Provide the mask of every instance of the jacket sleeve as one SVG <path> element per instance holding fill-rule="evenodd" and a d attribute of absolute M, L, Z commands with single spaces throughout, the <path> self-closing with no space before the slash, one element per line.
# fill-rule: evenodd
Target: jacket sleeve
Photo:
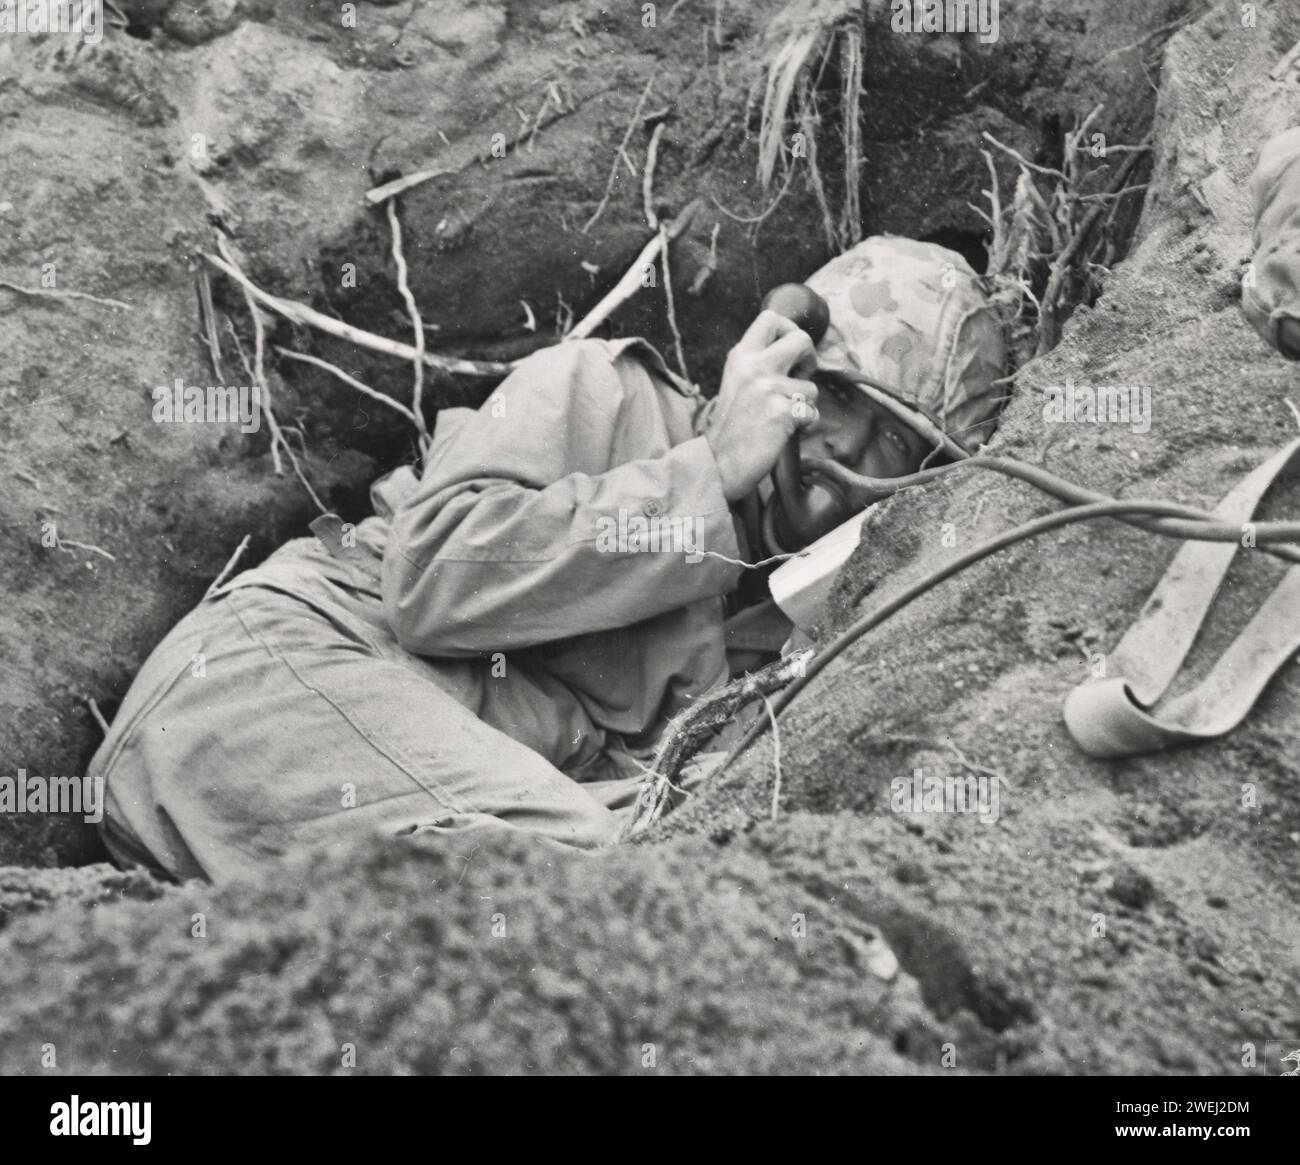
<path fill-rule="evenodd" d="M 655 387 L 646 376 L 622 374 L 603 343 L 578 341 L 535 353 L 520 365 L 481 409 L 466 416 L 449 437 L 435 442 L 418 489 L 394 514 L 384 558 L 382 587 L 386 615 L 402 647 L 414 653 L 457 657 L 520 649 L 637 622 L 701 599 L 720 596 L 736 585 L 739 567 L 690 551 L 711 550 L 735 559 L 739 553 L 734 526 L 710 447 L 703 436 L 688 439 L 658 456 L 623 461 L 645 424 L 663 416 Z M 627 553 L 615 542 L 622 513 L 625 530 L 650 516 L 684 523 L 678 551 Z"/>
<path fill-rule="evenodd" d="M 1253 259 L 1242 287 L 1241 309 L 1261 337 L 1291 359 L 1296 357 L 1279 343 L 1279 328 L 1282 321 L 1300 319 L 1300 127 L 1293 127 L 1269 140 L 1261 150 L 1250 184 L 1253 214 Z"/>

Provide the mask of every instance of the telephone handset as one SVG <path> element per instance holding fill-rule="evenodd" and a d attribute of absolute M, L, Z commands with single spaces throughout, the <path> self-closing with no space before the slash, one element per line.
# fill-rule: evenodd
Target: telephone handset
<path fill-rule="evenodd" d="M 805 483 L 799 448 L 799 435 L 795 434 L 786 445 L 772 471 L 774 494 L 764 517 L 765 536 L 774 547 L 787 552 L 801 549 L 851 518 L 855 511 L 851 500 L 837 484 L 821 475 L 817 484 Z M 804 284 L 788 283 L 773 288 L 764 298 L 761 307 L 785 316 L 807 332 L 815 345 L 821 342 L 829 325 L 829 309 L 825 299 Z"/>

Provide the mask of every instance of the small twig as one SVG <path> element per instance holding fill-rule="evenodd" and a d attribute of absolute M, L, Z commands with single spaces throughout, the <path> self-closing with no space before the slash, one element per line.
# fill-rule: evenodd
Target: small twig
<path fill-rule="evenodd" d="M 412 411 L 416 425 L 421 453 L 428 448 L 430 438 L 422 413 L 423 377 L 425 346 L 425 336 L 423 323 L 418 307 L 409 286 L 407 267 L 403 254 L 401 229 L 396 208 L 396 200 L 391 198 L 386 205 L 392 240 L 392 254 L 396 266 L 398 290 L 405 303 L 411 320 L 416 342 L 412 361 L 414 372 Z"/>
<path fill-rule="evenodd" d="M 1175 30 L 1193 18 L 1189 16 L 1183 16 L 1176 20 L 1156 28 L 1137 40 L 1133 42 L 1107 52 L 1097 59 L 1096 66 L 1111 58 L 1143 46 L 1149 41 L 1166 32 Z"/>
<path fill-rule="evenodd" d="M 717 269 L 717 246 L 721 223 L 716 220 L 711 233 L 709 252 L 704 262 L 697 271 L 688 290 L 688 294 L 696 298 L 701 295 Z"/>
<path fill-rule="evenodd" d="M 682 339 L 676 317 L 671 272 L 669 262 L 669 243 L 666 224 L 660 224 L 658 229 L 661 242 L 659 257 L 662 269 L 666 300 L 668 321 L 673 338 L 677 362 L 683 378 L 689 382 L 690 379 L 685 360 Z"/>
<path fill-rule="evenodd" d="M 1053 253 L 1058 254 L 1064 247 L 1064 241 L 1060 233 L 1060 225 L 1048 206 L 1037 186 L 1032 180 L 1026 177 L 1024 187 L 1029 198 L 1042 217 L 1050 236 Z"/>
<path fill-rule="evenodd" d="M 108 722 L 103 715 L 94 697 L 86 696 L 84 699 L 93 717 L 104 736 L 107 737 L 110 731 Z"/>
<path fill-rule="evenodd" d="M 782 784 L 781 747 L 779 730 L 774 710 L 768 695 L 764 692 L 762 700 L 770 722 L 772 731 L 773 759 L 775 772 L 771 802 L 771 820 L 775 822 L 778 818 L 780 793 Z"/>
<path fill-rule="evenodd" d="M 227 332 L 230 337 L 245 375 L 251 384 L 256 382 L 256 377 L 248 359 L 242 342 L 231 318 L 227 315 L 224 319 Z M 279 456 L 278 446 L 273 440 L 271 448 L 274 468 L 277 475 L 283 475 L 283 466 Z M 259 410 L 265 402 L 262 393 L 262 386 L 258 383 L 258 392 Z"/>
<path fill-rule="evenodd" d="M 1009 789 L 1013 787 L 1001 771 L 969 760 L 959 747 L 950 738 L 944 742 L 947 748 L 951 751 L 959 764 L 973 773 L 986 775 L 995 778 Z"/>
<path fill-rule="evenodd" d="M 489 148 L 473 156 L 455 167 L 423 170 L 373 188 L 365 194 L 364 199 L 370 206 L 375 206 L 424 182 L 440 176 L 463 173 L 472 164 L 486 165 L 502 156 Z M 535 124 L 529 127 L 527 115 L 515 107 L 523 123 L 520 132 L 505 145 L 505 153 L 509 154 L 525 140 L 534 141 L 536 133 L 559 119 L 575 112 L 579 108 L 575 103 L 565 108 L 557 90 L 553 99 L 544 103 Z M 445 134 L 440 128 L 437 132 L 444 145 L 452 145 Z M 554 104 L 555 112 L 549 119 L 544 117 L 546 109 Z M 608 90 L 600 89 L 599 94 Z"/>
<path fill-rule="evenodd" d="M 564 339 L 573 326 L 574 312 L 572 306 L 564 298 L 562 293 L 556 289 L 557 305 L 555 316 L 555 333 L 559 338 Z"/>
<path fill-rule="evenodd" d="M 814 85 L 805 77 L 799 85 L 799 123 L 807 144 L 807 153 L 805 166 L 807 186 L 811 189 L 821 213 L 824 235 L 829 249 L 834 253 L 844 250 L 845 245 L 825 188 L 818 159 L 818 143 L 820 119 Z M 756 239 L 762 221 L 755 228 L 752 237 Z"/>
<path fill-rule="evenodd" d="M 415 414 L 404 404 L 364 384 L 335 365 L 320 358 L 278 346 L 274 349 L 279 355 L 318 367 L 330 373 L 351 387 L 399 412 L 405 418 L 415 425 Z"/>
<path fill-rule="evenodd" d="M 1005 259 L 1006 244 L 1005 231 L 1002 221 L 1003 216 L 1000 196 L 999 177 L 991 154 L 988 150 L 980 149 L 990 175 L 990 187 L 986 193 L 990 203 L 990 212 L 987 216 L 977 208 L 971 206 L 988 221 L 992 229 L 993 236 L 991 254 L 1001 260 Z"/>
<path fill-rule="evenodd" d="M 227 578 L 249 545 L 250 535 L 246 534 L 240 542 L 218 575 L 211 584 L 205 593 L 205 598 L 210 596 Z"/>
<path fill-rule="evenodd" d="M 1078 195 L 1076 201 L 1085 202 L 1102 201 L 1121 198 L 1129 194 L 1147 189 L 1148 183 L 1142 183 L 1129 186 L 1121 190 L 1113 192 L 1101 192 Z"/>
<path fill-rule="evenodd" d="M 73 540 L 57 538 L 56 545 L 60 550 L 80 549 L 100 555 L 110 561 L 117 562 L 115 556 L 109 552 L 95 545 Z"/>
<path fill-rule="evenodd" d="M 795 169 L 792 165 L 787 174 L 786 180 L 781 189 L 767 209 L 757 216 L 749 217 L 738 215 L 724 207 L 716 197 L 711 195 L 712 200 L 719 210 L 728 217 L 739 223 L 750 225 L 760 224 L 769 217 L 783 199 L 787 191 L 794 174 Z"/>
<path fill-rule="evenodd" d="M 438 168 L 419 171 L 391 181 L 378 187 L 373 188 L 364 195 L 365 199 L 371 206 L 376 206 L 418 185 L 435 178 L 457 172 L 451 168 Z"/>
<path fill-rule="evenodd" d="M 1297 42 L 1279 61 L 1270 72 L 1270 80 L 1279 80 L 1285 75 L 1300 56 L 1300 42 Z"/>
<path fill-rule="evenodd" d="M 202 336 L 209 352 L 210 359 L 218 384 L 224 385 L 226 382 L 221 360 L 221 352 L 216 323 L 216 314 L 212 296 L 210 275 L 206 267 L 200 267 L 197 276 L 201 323 L 203 329 Z"/>
<path fill-rule="evenodd" d="M 843 209 L 841 215 L 839 232 L 842 246 L 846 249 L 862 240 L 862 228 L 859 183 L 862 160 L 861 152 L 862 124 L 860 113 L 860 101 L 862 97 L 863 50 L 861 28 L 851 24 L 840 33 L 840 62 L 843 85 L 841 102 L 845 173 Z"/>
<path fill-rule="evenodd" d="M 1036 354 L 1041 355 L 1053 347 L 1059 337 L 1059 326 L 1056 317 L 1061 290 L 1073 262 L 1095 225 L 1107 211 L 1107 205 L 1103 202 L 1092 206 L 1054 263 L 1041 302 L 1039 341 Z M 1125 186 L 1130 175 L 1150 147 L 1150 142 L 1144 142 L 1144 149 L 1137 149 L 1126 157 L 1117 170 L 1111 189 L 1118 190 Z"/>
<path fill-rule="evenodd" d="M 647 224 L 651 230 L 659 230 L 659 220 L 653 204 L 653 184 L 660 140 L 667 124 L 661 120 L 654 128 L 648 147 L 642 178 L 643 207 Z"/>
<path fill-rule="evenodd" d="M 548 86 L 546 100 L 539 110 L 530 132 L 528 142 L 528 152 L 533 153 L 537 134 L 543 126 L 542 119 L 548 107 L 554 105 L 558 116 L 573 112 L 577 109 L 577 105 L 571 103 L 570 107 L 566 110 L 563 97 L 556 82 L 552 80 Z"/>
<path fill-rule="evenodd" d="M 1300 426 L 1300 410 L 1294 402 L 1289 399 L 1285 399 L 1284 403 L 1288 406 L 1296 420 L 1298 428 Z"/>
<path fill-rule="evenodd" d="M 29 288 L 0 278 L 0 286 L 15 292 L 32 297 L 60 299 L 80 299 L 115 308 L 132 310 L 132 305 L 119 300 L 95 296 L 91 294 L 68 290 Z"/>
<path fill-rule="evenodd" d="M 566 340 L 582 339 L 591 334 L 621 304 L 631 298 L 642 287 L 642 274 L 655 260 L 664 244 L 665 232 L 660 231 L 647 243 L 624 275 L 611 291 L 577 324 L 564 335 Z"/>
<path fill-rule="evenodd" d="M 287 455 L 295 474 L 321 513 L 329 512 L 305 476 L 297 456 L 288 442 L 271 405 L 271 395 L 264 368 L 265 340 L 264 325 L 249 287 L 243 287 L 245 300 L 252 319 L 255 335 L 255 354 L 252 368 L 232 325 L 230 331 L 236 342 L 236 347 L 245 371 L 258 387 L 260 407 L 271 433 L 271 453 L 274 470 L 279 477 L 283 475 L 283 465 L 279 452 L 281 447 Z"/>
<path fill-rule="evenodd" d="M 990 143 L 1012 157 L 1023 166 L 1036 172 L 1059 178 L 1064 182 L 1068 181 L 1067 175 L 1060 170 L 1032 163 L 1016 150 L 1000 141 L 986 131 L 982 131 L 981 136 Z"/>
<path fill-rule="evenodd" d="M 536 135 L 540 127 L 542 118 L 552 103 L 552 89 L 548 88 L 546 95 L 532 122 L 528 137 L 528 150 L 530 154 L 534 152 Z M 559 101 L 558 107 L 563 110 L 563 104 Z"/>
<path fill-rule="evenodd" d="M 1013 787 L 1002 771 L 970 761 L 950 737 L 941 741 L 927 737 L 904 733 L 884 733 L 882 734 L 856 734 L 851 738 L 854 744 L 861 745 L 919 747 L 935 751 L 946 747 L 952 754 L 957 763 L 975 773 L 995 777 L 1009 788 Z"/>
<path fill-rule="evenodd" d="M 284 442 L 278 423 L 271 412 L 269 395 L 264 382 L 264 377 L 258 374 L 250 363 L 241 341 L 232 321 L 228 316 L 226 320 L 228 332 L 235 344 L 236 351 L 246 376 L 257 386 L 259 409 L 267 421 L 272 434 L 270 449 L 274 471 L 277 476 L 283 476 L 284 472 L 283 462 L 280 453 L 280 445 Z M 255 305 L 248 301 L 248 293 L 245 289 L 245 300 L 259 330 L 261 326 L 261 320 L 257 315 Z"/>
<path fill-rule="evenodd" d="M 661 230 L 649 240 L 627 271 L 611 291 L 576 325 L 564 336 L 566 340 L 585 338 L 604 322 L 615 310 L 642 289 L 642 274 L 655 260 L 666 243 L 676 239 L 690 224 L 699 207 L 699 199 L 690 202 L 669 224 L 661 224 Z"/>
<path fill-rule="evenodd" d="M 268 404 L 264 404 L 263 413 L 272 432 L 274 450 L 276 444 L 282 446 L 296 475 L 313 502 L 322 514 L 329 512 L 305 475 L 298 458 L 287 440 L 275 414 Z"/>
<path fill-rule="evenodd" d="M 1075 154 L 1081 151 L 1081 144 L 1088 131 L 1104 109 L 1104 103 L 1098 103 L 1086 116 L 1082 122 L 1069 138 L 1068 153 Z"/>
<path fill-rule="evenodd" d="M 653 85 L 654 77 L 653 72 L 648 79 L 635 107 L 632 118 L 616 152 L 605 191 L 595 211 L 586 223 L 581 229 L 582 234 L 586 235 L 604 211 L 610 199 L 617 174 L 620 156 L 625 150 L 640 119 L 641 111 Z"/>
<path fill-rule="evenodd" d="M 38 480 L 26 470 L 19 468 L 13 468 L 11 471 L 12 475 L 31 485 L 39 491 L 41 488 Z"/>

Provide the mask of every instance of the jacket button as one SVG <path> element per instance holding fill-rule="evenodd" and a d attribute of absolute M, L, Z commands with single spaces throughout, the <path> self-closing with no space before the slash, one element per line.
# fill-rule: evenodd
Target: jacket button
<path fill-rule="evenodd" d="M 643 513 L 648 517 L 656 517 L 660 515 L 661 511 L 661 505 L 656 499 L 650 499 L 645 502 L 643 506 Z"/>

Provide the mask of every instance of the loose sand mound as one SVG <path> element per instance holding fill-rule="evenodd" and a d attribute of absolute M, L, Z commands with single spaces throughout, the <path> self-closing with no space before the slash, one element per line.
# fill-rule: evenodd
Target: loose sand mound
<path fill-rule="evenodd" d="M 958 1044 L 958 1069 L 989 1068 L 1024 1049 L 1019 1032 L 1005 1040 L 959 1008 L 975 1004 L 1000 1028 L 1017 1008 L 975 977 L 937 933 L 935 981 L 920 985 L 904 971 L 890 982 L 873 972 L 880 934 L 867 917 L 879 908 L 877 872 L 858 863 L 854 821 L 807 817 L 722 850 L 704 840 L 613 853 L 597 862 L 519 837 L 486 837 L 479 843 L 435 840 L 374 844 L 344 861 L 302 860 L 278 874 L 274 885 L 174 890 L 157 902 L 79 912 L 63 910 L 14 923 L 6 938 L 6 1004 L 0 1024 L 0 1072 L 39 1072 L 43 1045 L 54 1043 L 57 1070 L 69 1072 L 344 1072 L 350 1044 L 358 1072 L 540 1072 L 939 1071 L 938 1050 L 946 1040 Z M 207 937 L 193 937 L 199 913 Z"/>

